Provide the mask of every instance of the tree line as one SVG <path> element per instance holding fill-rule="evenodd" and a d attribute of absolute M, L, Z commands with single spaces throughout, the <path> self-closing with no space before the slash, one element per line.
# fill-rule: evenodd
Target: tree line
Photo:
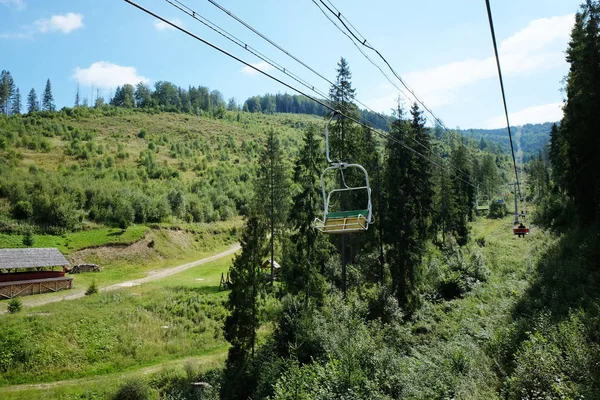
<path fill-rule="evenodd" d="M 22 113 L 24 105 L 22 102 L 20 91 L 16 85 L 10 71 L 3 70 L 0 75 L 0 112 L 6 115 L 17 115 Z M 34 88 L 31 89 L 27 97 L 26 112 L 29 113 L 40 111 L 56 111 L 52 90 L 51 83 L 48 78 L 40 101 Z"/>
<path fill-rule="evenodd" d="M 552 175 L 555 193 L 566 196 L 573 204 L 580 221 L 585 225 L 591 225 L 600 219 L 600 170 L 598 166 L 598 156 L 600 152 L 600 116 L 598 112 L 600 105 L 600 5 L 597 1 L 587 1 L 576 15 L 575 25 L 572 31 L 566 58 L 570 65 L 566 81 L 566 101 L 563 108 L 563 118 L 559 125 L 552 126 L 549 150 L 549 158 L 552 168 Z"/>

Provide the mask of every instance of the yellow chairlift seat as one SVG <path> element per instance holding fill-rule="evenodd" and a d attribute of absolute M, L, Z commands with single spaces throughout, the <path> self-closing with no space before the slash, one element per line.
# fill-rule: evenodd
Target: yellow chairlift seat
<path fill-rule="evenodd" d="M 328 127 L 334 117 L 339 112 L 334 112 L 327 124 L 325 130 L 326 156 L 329 166 L 321 173 L 321 186 L 324 202 L 324 206 L 323 219 L 315 218 L 314 223 L 314 227 L 321 232 L 329 234 L 342 234 L 356 232 L 360 232 L 368 230 L 369 224 L 373 222 L 371 197 L 371 189 L 369 185 L 369 179 L 367 171 L 361 165 L 339 161 L 331 161 L 329 154 L 329 140 Z M 358 193 L 362 192 L 366 197 L 366 209 L 354 210 L 344 210 L 330 211 L 331 200 L 331 196 L 335 194 L 336 196 L 349 194 L 347 192 Z M 365 183 L 356 185 L 347 183 L 344 174 L 345 170 L 351 170 L 360 174 L 363 178 Z M 329 173 L 339 173 L 339 186 L 328 192 L 326 188 L 326 181 L 325 176 Z"/>
<path fill-rule="evenodd" d="M 315 227 L 322 232 L 333 234 L 340 234 L 364 231 L 368 229 L 368 222 L 369 210 L 352 210 L 350 211 L 331 212 L 327 214 L 324 222 L 319 219 L 315 222 Z"/>

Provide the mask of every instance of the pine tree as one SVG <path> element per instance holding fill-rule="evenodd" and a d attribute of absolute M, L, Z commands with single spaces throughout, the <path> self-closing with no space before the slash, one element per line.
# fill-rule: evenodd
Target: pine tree
<path fill-rule="evenodd" d="M 42 110 L 45 111 L 55 111 L 55 106 L 53 97 L 52 93 L 51 84 L 49 79 L 47 79 L 42 101 Z"/>
<path fill-rule="evenodd" d="M 430 224 L 433 211 L 433 197 L 434 193 L 433 189 L 431 165 L 430 161 L 422 157 L 415 157 L 416 180 L 420 183 L 416 186 L 415 199 L 417 210 L 417 216 L 419 228 L 419 234 L 423 239 L 431 237 Z M 411 109 L 411 133 L 419 147 L 421 153 L 430 158 L 430 137 L 425 126 L 426 121 L 416 102 Z"/>
<path fill-rule="evenodd" d="M 12 104 L 11 113 L 14 115 L 22 114 L 21 113 L 22 106 L 21 101 L 20 90 L 17 88 L 15 92 L 14 98 Z"/>
<path fill-rule="evenodd" d="M 80 105 L 80 88 L 79 83 L 78 81 L 76 92 L 74 105 L 75 107 L 79 107 Z"/>
<path fill-rule="evenodd" d="M 352 76 L 347 61 L 342 57 L 338 64 L 335 84 L 330 88 L 329 95 L 332 106 L 346 115 L 357 117 L 359 112 L 353 100 L 356 95 L 356 90 L 352 87 L 351 78 Z M 330 151 L 330 156 L 332 160 L 342 160 L 352 156 L 356 160 L 356 156 L 353 151 L 355 147 L 353 142 L 355 139 L 357 129 L 343 117 L 339 117 L 330 127 L 329 131 Z"/>
<path fill-rule="evenodd" d="M 266 146 L 262 154 L 259 168 L 256 180 L 256 189 L 255 208 L 263 219 L 269 226 L 270 240 L 271 281 L 273 282 L 274 278 L 274 267 L 273 267 L 275 247 L 275 236 L 283 230 L 290 204 L 289 189 L 289 180 L 287 168 L 284 159 L 284 155 L 279 140 L 276 136 L 275 132 L 272 128 L 268 133 Z"/>
<path fill-rule="evenodd" d="M 33 246 L 35 241 L 34 236 L 32 232 L 28 230 L 29 231 L 26 231 L 24 236 L 22 242 L 25 247 L 31 247 Z"/>
<path fill-rule="evenodd" d="M 0 75 L 0 112 L 8 115 L 9 111 L 9 105 L 14 95 L 15 91 L 15 86 L 14 81 L 9 71 L 3 70 Z"/>
<path fill-rule="evenodd" d="M 468 221 L 473 220 L 473 206 L 475 202 L 475 191 L 472 183 L 471 172 L 467 158 L 467 151 L 464 145 L 460 145 L 452 152 L 450 163 L 453 174 L 450 185 L 449 195 L 447 203 L 449 230 L 455 234 L 458 245 L 465 245 L 469 239 L 469 230 Z"/>
<path fill-rule="evenodd" d="M 600 215 L 600 172 L 598 167 L 597 158 L 600 151 L 600 116 L 597 111 L 600 107 L 600 30 L 600 2 L 587 0 L 576 15 L 575 23 L 567 52 L 567 60 L 571 65 L 566 81 L 566 89 L 567 101 L 563 109 L 564 115 L 559 132 L 563 134 L 566 143 L 559 148 L 566 150 L 567 161 L 565 179 L 568 193 L 573 197 L 576 208 L 582 220 L 586 223 L 593 223 Z M 556 150 L 552 161 L 557 161 Z"/>
<path fill-rule="evenodd" d="M 231 288 L 227 305 L 230 315 L 226 318 L 224 326 L 224 335 L 226 340 L 231 343 L 226 364 L 225 377 L 225 383 L 221 388 L 222 398 L 231 399 L 246 399 L 252 392 L 252 388 L 248 386 L 251 363 L 254 357 L 257 330 L 259 326 L 259 303 L 262 289 L 260 268 L 262 260 L 266 252 L 263 245 L 266 232 L 266 227 L 251 209 L 250 215 L 247 220 L 240 240 L 242 249 L 241 253 L 237 255 L 230 270 Z"/>
<path fill-rule="evenodd" d="M 551 128 L 550 137 L 549 156 L 552 167 L 552 176 L 554 183 L 561 193 L 565 193 L 567 186 L 568 160 L 568 146 L 563 134 L 564 130 L 558 127 L 554 123 Z"/>
<path fill-rule="evenodd" d="M 319 300 L 323 297 L 324 285 L 324 278 L 320 273 L 327 257 L 328 244 L 323 235 L 312 226 L 316 217 L 322 218 L 323 206 L 323 199 L 320 187 L 320 175 L 325 165 L 323 154 L 316 136 L 317 130 L 315 126 L 311 124 L 305 134 L 304 145 L 300 152 L 294 171 L 293 181 L 299 187 L 299 191 L 293 198 L 293 206 L 289 215 L 289 224 L 294 232 L 291 236 L 289 244 L 286 248 L 285 268 L 282 272 L 288 292 L 295 295 L 304 292 L 306 304 L 310 296 Z"/>
<path fill-rule="evenodd" d="M 27 112 L 30 113 L 40 111 L 39 106 L 39 104 L 35 90 L 35 89 L 32 88 L 29 93 L 28 95 L 27 108 Z"/>
<path fill-rule="evenodd" d="M 401 305 L 409 312 L 416 308 L 415 300 L 416 266 L 420 261 L 420 257 L 422 253 L 422 245 L 419 235 L 419 227 L 416 188 L 420 183 L 417 179 L 418 173 L 417 165 L 414 154 L 401 144 L 407 142 L 412 133 L 410 123 L 403 118 L 403 112 L 399 104 L 396 114 L 397 119 L 392 123 L 390 137 L 386 145 L 385 173 L 384 177 L 385 197 L 385 213 L 382 217 L 384 226 L 384 240 L 388 248 L 386 255 L 391 273 L 393 292 Z"/>

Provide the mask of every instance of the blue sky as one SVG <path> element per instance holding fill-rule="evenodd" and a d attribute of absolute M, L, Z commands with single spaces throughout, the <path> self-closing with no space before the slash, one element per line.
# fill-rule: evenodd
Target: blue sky
<path fill-rule="evenodd" d="M 57 107 L 72 106 L 78 81 L 82 97 L 91 98 L 92 85 L 107 98 L 119 84 L 143 81 L 151 84 L 166 79 L 184 87 L 201 85 L 220 90 L 226 98 L 235 97 L 239 103 L 256 94 L 285 92 L 286 88 L 257 73 L 249 73 L 242 65 L 178 31 L 164 27 L 156 20 L 121 0 L 0 0 L 0 69 L 9 69 L 24 98 L 33 86 L 40 95 L 48 77 L 51 81 Z M 431 0 L 409 1 L 387 0 L 331 0 L 345 17 L 388 59 L 395 69 L 449 127 L 474 128 L 496 128 L 505 125 L 484 0 Z M 580 0 L 491 0 L 512 125 L 559 120 L 561 116 L 562 81 L 568 70 L 564 52 Z M 390 112 L 399 93 L 323 15 L 311 0 L 280 1 L 274 0 L 219 0 L 217 1 L 329 79 L 334 80 L 336 64 L 343 55 L 349 62 L 358 99 L 377 111 Z M 205 0 L 180 0 L 185 4 L 326 93 L 330 85 L 266 43 Z M 138 0 L 140 4 L 254 64 L 260 60 L 229 42 L 164 1 L 158 0 Z M 373 60 L 379 61 L 374 53 L 369 53 Z M 403 103 L 408 106 L 412 100 L 406 98 Z M 276 70 L 270 72 L 277 76 L 283 76 Z"/>

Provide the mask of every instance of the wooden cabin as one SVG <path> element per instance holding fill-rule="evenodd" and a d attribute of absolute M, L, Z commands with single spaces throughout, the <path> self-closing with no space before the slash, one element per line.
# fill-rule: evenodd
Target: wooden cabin
<path fill-rule="evenodd" d="M 0 299 L 10 299 L 15 297 L 59 291 L 72 288 L 72 277 L 65 277 L 66 267 L 70 264 L 57 248 L 25 248 L 23 249 L 0 249 Z"/>

